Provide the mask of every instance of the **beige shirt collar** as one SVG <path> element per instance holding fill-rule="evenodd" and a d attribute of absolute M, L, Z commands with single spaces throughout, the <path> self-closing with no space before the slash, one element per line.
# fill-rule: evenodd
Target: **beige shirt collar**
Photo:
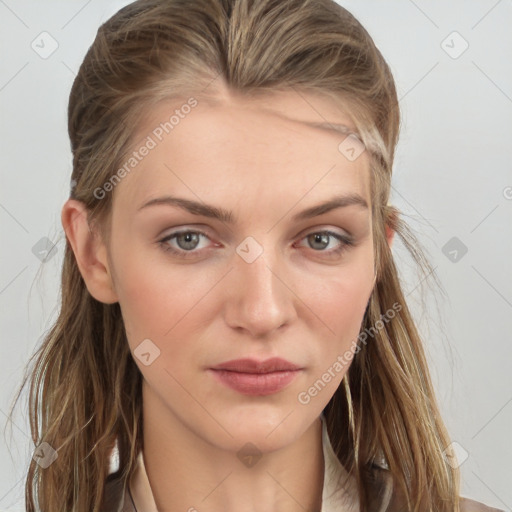
<path fill-rule="evenodd" d="M 324 460 L 324 482 L 322 496 L 322 505 L 321 512 L 332 512 L 336 511 L 353 512 L 359 511 L 359 501 L 354 478 L 348 474 L 334 453 L 328 434 L 324 418 L 322 413 L 322 440 Z M 137 460 L 137 465 L 130 482 L 129 490 L 137 512 L 158 512 L 156 506 L 144 464 L 143 454 L 140 450 Z"/>

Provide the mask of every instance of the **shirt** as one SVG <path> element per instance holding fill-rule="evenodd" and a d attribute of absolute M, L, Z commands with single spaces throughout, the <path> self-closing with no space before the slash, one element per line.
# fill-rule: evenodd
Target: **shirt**
<path fill-rule="evenodd" d="M 359 500 L 354 476 L 349 475 L 335 454 L 329 438 L 324 418 L 322 413 L 322 442 L 324 461 L 324 477 L 321 512 L 359 512 Z M 139 451 L 136 466 L 128 487 L 123 488 L 120 478 L 111 478 L 107 479 L 104 503 L 101 512 L 158 512 L 154 499 L 144 464 L 143 452 Z M 407 512 L 404 504 L 400 497 L 394 493 L 391 475 L 384 460 L 375 463 L 374 472 L 372 479 L 372 495 L 369 506 L 372 512 Z M 498 509 L 488 507 L 478 502 L 465 498 L 461 498 L 461 512 L 505 512 Z"/>

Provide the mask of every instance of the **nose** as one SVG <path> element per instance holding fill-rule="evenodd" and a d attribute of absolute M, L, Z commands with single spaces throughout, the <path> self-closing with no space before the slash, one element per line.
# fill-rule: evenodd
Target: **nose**
<path fill-rule="evenodd" d="M 291 323 L 296 316 L 296 310 L 294 304 L 294 294 L 286 278 L 282 265 L 278 265 L 274 258 L 270 261 L 264 257 L 265 252 L 254 261 L 249 263 L 235 254 L 234 269 L 229 273 L 230 277 L 225 305 L 225 320 L 230 327 L 238 331 L 244 331 L 253 338 L 270 337 L 275 331 Z"/>

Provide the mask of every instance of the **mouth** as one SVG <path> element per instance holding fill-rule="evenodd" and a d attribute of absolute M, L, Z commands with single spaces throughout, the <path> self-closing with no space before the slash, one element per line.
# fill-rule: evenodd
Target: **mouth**
<path fill-rule="evenodd" d="M 260 362 L 253 359 L 242 359 L 229 361 L 221 364 L 209 369 L 215 378 L 224 385 L 242 394 L 256 396 L 262 396 L 277 393 L 283 389 L 302 372 L 302 368 L 281 358 L 273 358 Z"/>

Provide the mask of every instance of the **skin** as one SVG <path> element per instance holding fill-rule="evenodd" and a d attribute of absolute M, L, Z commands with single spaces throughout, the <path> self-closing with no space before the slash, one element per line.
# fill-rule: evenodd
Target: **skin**
<path fill-rule="evenodd" d="M 347 135 L 310 126 L 304 122 L 334 122 L 354 127 L 350 118 L 327 98 L 290 91 L 249 99 L 224 91 L 216 104 L 198 98 L 198 104 L 115 188 L 109 246 L 88 229 L 87 213 L 80 202 L 68 199 L 62 210 L 62 222 L 89 291 L 98 301 L 120 304 L 132 354 L 143 340 L 149 339 L 161 352 L 148 366 L 133 356 L 143 376 L 144 461 L 158 510 L 212 510 L 255 512 L 307 510 L 320 510 L 323 479 L 323 462 L 320 415 L 348 369 L 348 363 L 305 405 L 296 398 L 322 376 L 345 351 L 353 348 L 375 282 L 368 155 L 365 151 L 354 161 L 349 161 L 337 148 Z M 285 389 L 267 396 L 246 396 L 215 380 L 208 368 L 228 360 L 250 357 L 260 360 L 278 356 L 301 366 L 302 370 Z M 236 221 L 231 224 L 166 205 L 138 208 L 150 200 L 168 194 L 229 209 Z M 338 208 L 302 221 L 291 220 L 296 213 L 341 194 L 359 194 L 368 203 L 368 209 L 356 204 Z M 183 102 L 160 103 L 142 122 L 134 139 L 141 141 Z M 328 247 L 308 236 L 326 229 L 353 237 L 354 243 L 335 255 L 334 251 L 344 243 L 328 236 Z M 263 248 L 263 253 L 249 264 L 235 250 L 249 235 Z M 236 454 L 249 441 L 264 455 L 255 466 L 245 467 Z M 183 228 L 203 231 L 209 238 L 173 239 L 159 245 L 159 240 Z M 197 251 L 187 258 L 164 251 L 165 244 L 183 252 Z M 388 244 L 392 244 L 393 232 L 388 229 Z"/>

